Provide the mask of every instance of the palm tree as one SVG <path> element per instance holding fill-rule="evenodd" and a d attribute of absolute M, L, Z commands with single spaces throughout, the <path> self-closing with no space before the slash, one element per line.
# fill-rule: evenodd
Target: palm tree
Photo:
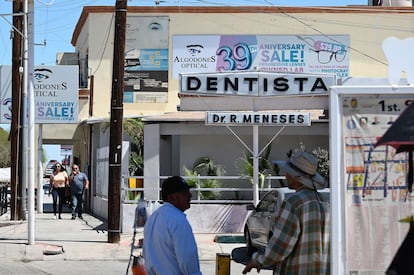
<path fill-rule="evenodd" d="M 194 188 L 197 184 L 197 176 L 222 176 L 225 172 L 223 168 L 215 164 L 211 158 L 207 157 L 201 157 L 194 162 L 192 169 L 187 169 L 189 168 L 184 167 L 184 172 L 187 178 L 187 183 Z M 216 179 L 202 179 L 200 186 L 202 188 L 217 188 L 222 186 L 220 180 Z M 220 191 L 202 191 L 201 195 L 203 199 L 213 199 L 219 197 Z"/>
<path fill-rule="evenodd" d="M 128 118 L 124 120 L 123 128 L 124 126 L 124 132 L 132 139 L 131 146 L 131 153 L 129 157 L 129 164 L 128 168 L 131 176 L 143 176 L 143 170 L 144 160 L 143 156 L 144 140 L 144 125 L 141 118 Z"/>
<path fill-rule="evenodd" d="M 144 162 L 143 152 L 144 146 L 144 125 L 141 118 L 128 118 L 124 120 L 123 127 L 125 134 L 129 136 L 131 140 L 131 152 L 129 156 L 128 168 L 130 176 L 143 176 Z M 129 188 L 143 188 L 143 179 L 131 178 L 129 180 Z M 129 191 L 128 196 L 130 200 L 138 200 L 141 196 L 141 192 L 135 191 Z"/>
<path fill-rule="evenodd" d="M 259 182 L 260 188 L 263 188 L 266 176 L 272 173 L 272 166 L 269 159 L 271 151 L 271 144 L 268 145 L 264 153 L 260 158 L 259 163 Z M 244 153 L 244 157 L 241 158 L 236 161 L 236 166 L 239 171 L 243 176 L 247 176 L 250 177 L 251 182 L 253 183 L 253 157 L 251 153 Z"/>

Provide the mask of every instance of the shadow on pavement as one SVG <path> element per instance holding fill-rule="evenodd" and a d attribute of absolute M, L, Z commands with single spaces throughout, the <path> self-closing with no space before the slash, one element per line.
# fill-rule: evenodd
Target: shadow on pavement
<path fill-rule="evenodd" d="M 43 203 L 43 213 L 53 213 L 53 203 Z M 72 207 L 67 204 L 64 204 L 62 209 L 62 213 L 71 213 L 72 209 L 70 208 Z"/>

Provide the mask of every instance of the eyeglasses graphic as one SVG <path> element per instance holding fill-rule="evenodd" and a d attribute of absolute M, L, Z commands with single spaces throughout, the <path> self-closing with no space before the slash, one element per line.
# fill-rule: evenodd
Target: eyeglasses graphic
<path fill-rule="evenodd" d="M 312 49 L 310 50 L 318 54 L 318 62 L 322 64 L 326 64 L 331 62 L 334 56 L 337 62 L 341 62 L 345 59 L 347 51 L 346 50 L 342 50 L 335 52 L 328 51 L 322 50 L 314 50 Z"/>
<path fill-rule="evenodd" d="M 324 41 L 315 41 L 313 46 L 313 50 L 311 47 L 311 51 L 316 52 L 318 56 L 318 59 L 319 63 L 324 64 L 330 63 L 332 60 L 334 56 L 336 61 L 337 62 L 341 62 L 345 59 L 347 51 L 345 50 L 345 46 L 340 44 L 332 43 Z"/>
<path fill-rule="evenodd" d="M 315 40 L 311 37 L 304 37 L 298 36 L 298 38 L 307 44 L 310 52 L 316 53 L 318 58 L 318 62 L 321 64 L 327 64 L 334 60 L 337 62 L 341 62 L 345 60 L 347 54 L 346 45 L 333 39 L 323 40 Z"/>

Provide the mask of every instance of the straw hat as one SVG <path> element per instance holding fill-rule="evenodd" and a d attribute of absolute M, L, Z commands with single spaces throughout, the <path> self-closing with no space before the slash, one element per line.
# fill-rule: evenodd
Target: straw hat
<path fill-rule="evenodd" d="M 279 168 L 281 175 L 289 174 L 295 177 L 299 177 L 299 181 L 305 186 L 311 189 L 322 189 L 327 187 L 327 184 L 324 178 L 317 171 L 318 161 L 311 153 L 305 152 L 300 151 L 291 156 L 291 158 L 287 161 L 275 161 Z"/>

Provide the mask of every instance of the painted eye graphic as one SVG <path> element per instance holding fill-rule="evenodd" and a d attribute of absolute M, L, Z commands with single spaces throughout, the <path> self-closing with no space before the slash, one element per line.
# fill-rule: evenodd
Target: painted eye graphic
<path fill-rule="evenodd" d="M 41 82 L 50 78 L 50 74 L 52 74 L 52 71 L 48 69 L 35 69 L 34 74 L 34 78 L 39 82 Z"/>
<path fill-rule="evenodd" d="M 40 82 L 41 81 L 49 78 L 49 76 L 41 73 L 35 73 L 34 76 L 34 78 Z"/>
<path fill-rule="evenodd" d="M 162 26 L 161 24 L 156 22 L 153 22 L 148 25 L 148 29 L 152 31 L 157 31 L 162 30 Z"/>
<path fill-rule="evenodd" d="M 198 54 L 201 53 L 201 52 L 204 47 L 201 45 L 188 45 L 187 48 L 187 52 L 188 52 L 193 56 Z"/>
<path fill-rule="evenodd" d="M 192 55 L 194 55 L 199 53 L 202 51 L 193 48 L 189 48 L 191 49 L 188 49 L 188 52 Z"/>

